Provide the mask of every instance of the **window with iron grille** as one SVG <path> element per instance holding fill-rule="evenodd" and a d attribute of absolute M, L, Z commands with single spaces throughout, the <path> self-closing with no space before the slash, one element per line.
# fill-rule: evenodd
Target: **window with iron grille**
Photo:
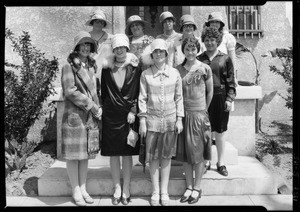
<path fill-rule="evenodd" d="M 246 39 L 247 35 L 250 35 L 252 39 L 255 34 L 256 37 L 256 35 L 260 38 L 262 35 L 263 31 L 261 28 L 261 10 L 260 6 L 228 6 L 227 9 L 228 24 L 229 32 L 233 34 L 238 38 L 240 37 L 238 36 L 244 36 Z"/>

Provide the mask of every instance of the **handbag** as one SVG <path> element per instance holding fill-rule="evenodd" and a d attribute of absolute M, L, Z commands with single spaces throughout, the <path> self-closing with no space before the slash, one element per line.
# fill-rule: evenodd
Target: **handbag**
<path fill-rule="evenodd" d="M 145 173 L 146 159 L 146 148 L 145 137 L 143 137 L 141 136 L 140 142 L 139 157 L 139 161 L 143 166 L 143 173 Z"/>
<path fill-rule="evenodd" d="M 133 147 L 133 149 L 136 145 L 136 143 L 139 138 L 139 137 L 138 133 L 133 130 L 131 126 L 130 129 L 129 133 L 127 137 L 127 144 Z"/>
<path fill-rule="evenodd" d="M 96 154 L 99 152 L 100 148 L 100 127 L 98 122 L 98 120 L 96 124 L 93 117 L 91 113 L 89 113 L 89 117 L 87 123 L 86 130 L 87 128 L 87 138 L 88 152 L 89 156 L 91 154 Z"/>
<path fill-rule="evenodd" d="M 88 143 L 87 141 L 88 145 L 88 154 L 96 154 L 98 153 L 100 149 L 99 134 L 99 129 L 97 128 L 93 129 L 88 129 L 87 132 L 88 139 L 87 137 Z"/>

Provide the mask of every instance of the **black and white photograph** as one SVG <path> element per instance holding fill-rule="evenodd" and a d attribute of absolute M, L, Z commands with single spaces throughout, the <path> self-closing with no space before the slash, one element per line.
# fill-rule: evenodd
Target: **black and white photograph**
<path fill-rule="evenodd" d="M 164 6 L 102 6 L 98 4 L 81 6 L 22 6 L 4 5 L 3 22 L 5 26 L 4 51 L 4 104 L 5 208 L 38 207 L 42 210 L 51 207 L 110 207 L 153 206 L 166 209 L 178 206 L 191 210 L 193 206 L 212 208 L 216 206 L 234 206 L 257 207 L 263 210 L 295 210 L 299 191 L 294 178 L 299 164 L 294 159 L 295 142 L 293 142 L 295 125 L 293 94 L 293 33 L 296 3 L 291 1 L 266 1 L 262 5 L 212 5 L 208 4 Z"/>

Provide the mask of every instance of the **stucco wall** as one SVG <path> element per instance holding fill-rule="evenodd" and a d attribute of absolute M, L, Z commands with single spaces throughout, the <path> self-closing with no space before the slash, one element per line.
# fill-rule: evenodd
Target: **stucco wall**
<path fill-rule="evenodd" d="M 70 52 L 73 45 L 73 39 L 78 32 L 82 30 L 86 31 L 90 31 L 91 27 L 85 25 L 85 23 L 88 19 L 90 14 L 96 7 L 6 7 L 6 27 L 10 29 L 17 35 L 21 35 L 23 31 L 28 31 L 31 37 L 32 43 L 34 45 L 43 52 L 45 52 L 47 57 L 51 58 L 53 56 L 58 57 L 60 68 L 65 64 L 67 56 Z M 11 51 L 10 42 L 6 39 L 5 46 L 5 58 L 11 62 L 18 61 L 18 57 Z M 111 7 L 100 7 L 107 12 L 108 19 L 111 20 Z M 60 87 L 60 74 L 55 84 Z M 106 31 L 111 33 L 112 29 L 107 29 Z"/>
<path fill-rule="evenodd" d="M 59 59 L 60 67 L 66 62 L 66 58 L 72 47 L 74 37 L 78 31 L 83 30 L 89 31 L 92 29 L 84 25 L 90 14 L 96 7 L 6 7 L 6 26 L 13 31 L 16 35 L 20 35 L 23 30 L 30 32 L 32 43 L 49 57 L 55 56 Z M 249 36 L 245 40 L 242 35 L 237 41 L 240 42 L 252 50 L 258 61 L 258 68 L 260 72 L 260 79 L 259 83 L 262 87 L 263 95 L 276 90 L 284 95 L 287 86 L 282 78 L 270 72 L 268 68 L 270 64 L 280 64 L 278 59 L 260 56 L 270 50 L 277 48 L 288 47 L 292 45 L 292 31 L 286 15 L 285 2 L 267 2 L 262 8 L 262 15 L 261 22 L 264 32 L 264 36 L 259 39 L 255 36 L 252 40 Z M 286 119 L 291 116 L 292 111 L 284 107 L 285 103 L 283 99 L 277 94 L 271 102 L 263 107 L 260 113 L 263 121 L 270 121 L 280 119 Z M 253 59 L 249 54 L 245 54 L 238 62 L 237 66 L 238 72 L 238 80 L 242 80 L 255 81 L 255 67 Z M 208 14 L 213 11 L 221 11 L 225 18 L 225 7 L 221 6 L 198 6 L 189 8 L 196 21 L 199 29 L 196 35 L 200 35 L 203 24 L 207 19 Z M 125 18 L 121 18 L 124 14 L 122 7 L 115 7 L 115 16 L 120 19 L 115 23 L 115 28 L 114 32 L 117 33 L 124 31 Z M 5 45 L 5 59 L 11 62 L 20 62 L 19 58 L 13 53 L 10 46 L 10 42 L 6 40 Z M 112 21 L 112 7 L 101 7 L 108 15 L 108 19 Z M 60 86 L 60 73 L 54 85 Z M 112 33 L 112 28 L 106 31 Z"/>
<path fill-rule="evenodd" d="M 254 36 L 247 35 L 246 40 L 242 34 L 236 40 L 251 50 L 256 58 L 260 75 L 258 79 L 259 80 L 259 84 L 262 88 L 263 96 L 269 94 L 275 90 L 282 95 L 286 95 L 286 90 L 287 86 L 282 77 L 274 74 L 269 69 L 269 65 L 275 65 L 281 68 L 281 61 L 277 58 L 272 58 L 268 52 L 276 48 L 287 48 L 292 46 L 292 29 L 289 21 L 286 15 L 286 2 L 268 2 L 261 7 L 261 25 L 264 32 L 262 37 Z M 269 104 L 264 104 L 260 112 L 263 122 L 271 122 L 274 120 L 285 120 L 290 118 L 292 114 L 292 110 L 285 108 L 285 102 L 277 93 Z M 237 60 L 237 79 L 246 81 L 255 82 L 256 76 L 256 69 L 254 60 L 250 53 L 244 53 Z M 224 6 L 202 6 L 200 7 L 191 7 L 191 14 L 193 15 L 198 26 L 197 35 L 200 35 L 203 28 L 203 24 L 207 19 L 208 14 L 214 11 L 222 12 L 225 23 L 228 23 L 226 16 L 226 11 Z M 263 57 L 260 55 L 268 55 L 267 57 Z M 228 29 L 226 25 L 224 29 Z"/>

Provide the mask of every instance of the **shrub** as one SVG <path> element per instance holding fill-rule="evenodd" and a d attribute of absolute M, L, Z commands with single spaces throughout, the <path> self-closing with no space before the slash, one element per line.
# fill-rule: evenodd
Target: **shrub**
<path fill-rule="evenodd" d="M 278 49 L 278 48 L 272 51 L 271 52 L 272 56 L 274 57 L 278 57 L 281 61 L 283 67 L 284 68 L 280 69 L 273 65 L 270 65 L 270 71 L 281 76 L 282 76 L 285 81 L 289 86 L 287 89 L 288 95 L 285 97 L 279 94 L 286 102 L 286 107 L 290 109 L 293 109 L 292 96 L 292 80 L 293 60 L 293 56 L 292 47 L 288 48 L 290 49 Z"/>
<path fill-rule="evenodd" d="M 44 114 L 43 105 L 48 96 L 55 93 L 54 87 L 51 83 L 56 79 L 56 75 L 58 72 L 58 61 L 55 57 L 51 60 L 48 60 L 41 51 L 32 46 L 29 33 L 24 31 L 22 35 L 17 38 L 14 35 L 7 27 L 5 30 L 5 38 L 10 40 L 12 43 L 13 51 L 15 52 L 22 58 L 22 65 L 16 65 L 5 61 L 5 69 L 4 73 L 5 87 L 4 85 L 5 93 L 5 141 L 9 144 L 6 149 L 10 156 L 14 155 L 15 160 L 14 169 L 23 169 L 26 156 L 32 152 L 34 148 L 33 144 L 27 141 L 27 135 L 30 128 L 39 117 Z"/>

